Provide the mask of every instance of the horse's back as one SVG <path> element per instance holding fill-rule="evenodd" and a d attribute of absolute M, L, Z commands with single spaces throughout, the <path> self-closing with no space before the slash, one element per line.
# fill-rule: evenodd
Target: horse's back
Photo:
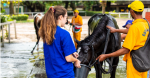
<path fill-rule="evenodd" d="M 107 24 L 108 25 L 114 28 L 119 29 L 118 25 L 117 24 L 117 20 L 116 22 L 115 18 L 110 15 L 104 14 L 96 14 L 94 15 L 90 18 L 88 22 L 89 32 L 93 32 L 95 28 L 97 28 L 98 23 L 103 20 L 101 20 L 104 16 L 104 19 L 106 15 L 109 19 L 106 21 L 108 21 Z M 116 44 L 115 42 L 116 45 L 115 45 L 118 49 L 121 48 L 121 44 L 120 41 L 121 43 L 121 38 L 120 33 L 116 33 L 118 32 L 110 34 L 112 35 L 116 38 L 115 39 Z M 111 38 L 110 37 L 110 39 L 111 39 Z"/>

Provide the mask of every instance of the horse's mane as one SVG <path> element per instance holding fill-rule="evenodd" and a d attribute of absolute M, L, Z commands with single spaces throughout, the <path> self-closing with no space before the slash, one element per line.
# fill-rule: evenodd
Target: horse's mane
<path fill-rule="evenodd" d="M 100 36 L 102 32 L 103 33 L 106 29 L 106 26 L 109 19 L 106 15 L 103 15 L 101 19 L 99 21 L 96 28 L 94 28 L 94 30 L 92 34 L 87 37 L 83 40 L 82 39 L 81 43 L 85 43 L 89 44 L 93 42 L 93 40 L 94 42 L 96 38 L 97 40 L 97 36 Z M 93 19 L 92 17 L 91 19 Z"/>

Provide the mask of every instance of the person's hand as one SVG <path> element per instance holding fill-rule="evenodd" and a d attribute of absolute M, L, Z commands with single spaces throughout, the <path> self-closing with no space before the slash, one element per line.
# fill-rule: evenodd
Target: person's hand
<path fill-rule="evenodd" d="M 74 63 L 75 67 L 80 68 L 81 68 L 80 64 L 81 62 L 77 59 L 76 63 L 75 61 Z"/>
<path fill-rule="evenodd" d="M 68 21 L 68 24 L 70 24 L 70 21 Z"/>
<path fill-rule="evenodd" d="M 72 23 L 72 25 L 75 25 L 75 23 Z"/>
<path fill-rule="evenodd" d="M 109 28 L 111 33 L 117 32 L 116 31 L 116 29 L 112 27 L 108 26 L 105 27 Z"/>
<path fill-rule="evenodd" d="M 102 54 L 100 55 L 95 59 L 97 60 L 101 61 L 100 62 L 105 60 L 107 58 L 106 54 Z"/>
<path fill-rule="evenodd" d="M 76 59 L 77 58 L 79 57 L 79 54 L 76 52 L 74 52 L 73 55 Z"/>

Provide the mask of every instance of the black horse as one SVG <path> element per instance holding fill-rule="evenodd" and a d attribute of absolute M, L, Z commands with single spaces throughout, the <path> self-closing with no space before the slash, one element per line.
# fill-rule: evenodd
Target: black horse
<path fill-rule="evenodd" d="M 96 78 L 102 78 L 102 71 L 100 66 L 102 66 L 103 62 L 98 63 L 94 63 L 96 58 L 97 57 L 104 52 L 104 47 L 106 50 L 106 54 L 109 53 L 113 52 L 121 48 L 121 43 L 120 34 L 118 33 L 110 33 L 110 30 L 106 28 L 106 26 L 108 23 L 108 22 L 112 21 L 113 26 L 112 24 L 111 26 L 118 29 L 118 27 L 116 21 L 112 16 L 104 14 L 95 14 L 89 19 L 88 24 L 89 28 L 89 32 L 92 31 L 92 34 L 89 34 L 89 36 L 80 42 L 76 40 L 76 42 L 78 43 L 77 50 L 78 54 L 79 52 L 79 56 L 78 58 L 83 66 L 79 69 L 76 68 L 75 70 L 75 74 L 76 78 L 86 78 L 89 72 L 89 71 L 85 70 L 87 69 L 81 68 L 84 67 L 90 70 L 90 68 L 91 66 L 88 65 L 92 64 L 94 65 L 96 72 Z M 113 57 L 108 59 L 112 62 L 110 62 L 112 66 L 110 68 L 114 69 L 111 72 L 110 70 L 111 78 L 115 78 L 115 74 L 117 66 L 119 61 L 119 57 Z M 108 44 L 108 45 L 105 44 L 109 43 Z"/>
<path fill-rule="evenodd" d="M 32 52 L 31 50 L 32 55 L 35 48 L 37 44 L 38 46 L 37 47 L 37 51 L 39 48 L 38 42 L 39 43 L 40 38 L 38 34 L 38 33 L 40 26 L 41 19 L 43 18 L 44 14 L 40 13 L 37 13 L 34 17 L 34 26 L 37 38 L 37 40 L 36 44 L 33 49 Z"/>

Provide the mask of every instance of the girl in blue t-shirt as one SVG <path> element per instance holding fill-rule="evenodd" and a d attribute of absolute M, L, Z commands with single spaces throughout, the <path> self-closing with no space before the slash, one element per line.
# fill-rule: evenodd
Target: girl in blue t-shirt
<path fill-rule="evenodd" d="M 55 6 L 57 7 L 50 7 L 50 8 L 46 13 L 42 19 L 41 22 L 39 32 L 40 37 L 43 39 L 43 42 L 45 62 L 46 73 L 48 78 L 74 78 L 74 74 L 73 67 L 74 67 L 72 62 L 74 62 L 75 67 L 80 68 L 80 61 L 77 59 L 78 55 L 76 52 L 76 50 L 70 35 L 69 32 L 59 27 L 63 27 L 65 24 L 67 20 L 67 10 L 64 8 L 60 6 Z"/>

